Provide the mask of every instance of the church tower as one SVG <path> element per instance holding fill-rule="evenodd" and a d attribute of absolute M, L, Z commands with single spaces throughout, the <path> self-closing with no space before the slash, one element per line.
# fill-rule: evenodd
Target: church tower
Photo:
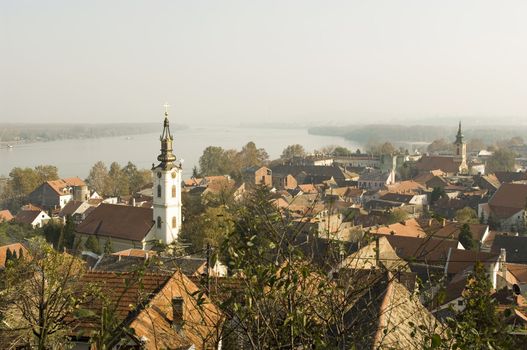
<path fill-rule="evenodd" d="M 168 116 L 167 105 L 165 105 L 165 115 L 163 132 L 160 137 L 161 147 L 161 152 L 157 158 L 160 163 L 152 168 L 153 176 L 153 215 L 154 223 L 152 239 L 168 244 L 176 240 L 181 230 L 182 218 L 181 210 L 182 206 L 181 195 L 181 180 L 182 168 L 181 163 L 176 164 L 176 158 L 173 152 L 173 137 L 170 131 Z"/>
<path fill-rule="evenodd" d="M 465 142 L 464 141 L 464 137 L 462 133 L 461 126 L 461 122 L 459 122 L 459 125 L 458 130 L 454 144 L 456 147 L 456 152 L 455 159 L 456 161 L 461 163 L 460 168 L 460 173 L 464 173 L 468 171 L 467 160 L 467 146 Z"/>

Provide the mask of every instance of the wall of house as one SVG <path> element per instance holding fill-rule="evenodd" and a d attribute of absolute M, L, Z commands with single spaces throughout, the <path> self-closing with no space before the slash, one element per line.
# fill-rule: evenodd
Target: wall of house
<path fill-rule="evenodd" d="M 271 187 L 272 185 L 272 170 L 266 167 L 261 167 L 261 168 L 255 171 L 254 178 L 254 183 L 258 185 L 263 185 Z"/>
<path fill-rule="evenodd" d="M 107 240 L 111 240 L 112 250 L 115 252 L 128 249 L 134 248 L 143 249 L 143 244 L 138 241 L 127 240 L 116 238 L 112 238 L 105 236 L 101 236 L 95 235 L 98 239 L 101 251 L 103 251 Z M 79 244 L 80 250 L 84 249 L 84 244 L 90 235 L 80 233 L 76 233 L 76 240 L 75 244 Z"/>

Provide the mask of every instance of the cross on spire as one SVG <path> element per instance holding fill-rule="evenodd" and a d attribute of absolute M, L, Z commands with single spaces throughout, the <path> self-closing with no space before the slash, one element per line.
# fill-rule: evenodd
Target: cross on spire
<path fill-rule="evenodd" d="M 171 107 L 168 103 L 164 102 L 166 103 L 162 106 L 165 108 L 165 116 L 168 116 L 168 108 Z"/>

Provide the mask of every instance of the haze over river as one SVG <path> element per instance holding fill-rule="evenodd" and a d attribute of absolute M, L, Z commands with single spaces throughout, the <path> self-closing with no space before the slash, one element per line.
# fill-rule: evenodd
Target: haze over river
<path fill-rule="evenodd" d="M 91 139 L 77 139 L 21 144 L 17 144 L 12 148 L 0 148 L 0 176 L 7 176 L 13 167 L 32 167 L 42 164 L 48 164 L 58 166 L 60 177 L 67 177 L 78 176 L 85 179 L 94 163 L 101 160 L 108 166 L 111 162 L 116 161 L 123 166 L 130 160 L 140 168 L 150 168 L 153 162 L 157 162 L 160 147 L 159 138 L 161 131 L 161 123 L 159 133 Z M 238 150 L 249 141 L 255 142 L 258 148 L 263 148 L 268 152 L 271 159 L 278 158 L 285 147 L 291 144 L 301 144 L 309 152 L 327 145 L 340 145 L 354 150 L 360 146 L 356 143 L 337 136 L 321 136 L 308 134 L 307 129 L 281 129 L 222 127 L 207 126 L 205 127 L 191 127 L 181 130 L 171 130 L 174 137 L 174 152 L 178 160 L 184 159 L 183 170 L 184 179 L 191 176 L 193 166 L 198 164 L 199 157 L 207 146 L 220 146 L 225 149 L 234 148 Z"/>

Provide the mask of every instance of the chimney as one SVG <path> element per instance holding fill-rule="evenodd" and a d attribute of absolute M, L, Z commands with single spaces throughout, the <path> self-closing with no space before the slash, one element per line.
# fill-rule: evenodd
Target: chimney
<path fill-rule="evenodd" d="M 434 220 L 430 219 L 428 221 L 428 227 L 432 227 L 432 223 L 433 221 Z"/>
<path fill-rule="evenodd" d="M 444 217 L 442 220 L 442 227 L 445 227 L 446 225 L 446 220 Z"/>
<path fill-rule="evenodd" d="M 183 332 L 183 313 L 184 301 L 182 297 L 173 297 L 172 300 L 172 310 L 173 314 L 172 323 L 172 328 L 173 328 L 179 332 Z"/>
<path fill-rule="evenodd" d="M 135 207 L 136 205 L 136 201 L 135 197 L 132 197 L 132 206 Z"/>

